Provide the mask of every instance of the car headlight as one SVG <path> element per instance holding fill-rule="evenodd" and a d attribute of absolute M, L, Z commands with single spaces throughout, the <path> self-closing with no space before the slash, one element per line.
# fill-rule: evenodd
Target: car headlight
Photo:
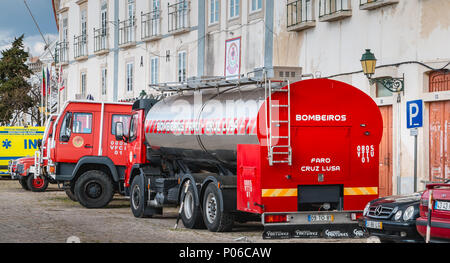
<path fill-rule="evenodd" d="M 406 221 L 410 220 L 413 217 L 414 213 L 414 206 L 409 206 L 405 211 L 403 215 L 403 220 Z"/>
<path fill-rule="evenodd" d="M 395 215 L 394 218 L 394 220 L 398 221 L 401 217 L 402 215 L 402 210 L 398 210 Z"/>
<path fill-rule="evenodd" d="M 365 207 L 363 211 L 363 216 L 365 216 L 369 213 L 370 203 L 369 201 Z"/>

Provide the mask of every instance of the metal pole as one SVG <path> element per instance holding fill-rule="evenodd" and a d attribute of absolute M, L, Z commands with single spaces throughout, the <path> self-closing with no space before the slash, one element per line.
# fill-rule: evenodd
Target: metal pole
<path fill-rule="evenodd" d="M 430 242 L 431 226 L 431 217 L 433 208 L 432 206 L 433 194 L 433 190 L 431 190 L 429 191 L 428 208 L 428 212 L 427 225 L 426 232 L 426 236 L 425 240 L 427 244 L 428 243 Z"/>
<path fill-rule="evenodd" d="M 417 154 L 417 150 L 418 144 L 417 146 L 418 135 L 418 131 L 417 131 L 414 136 L 414 192 L 417 192 L 417 165 L 418 167 L 417 161 L 418 163 Z"/>

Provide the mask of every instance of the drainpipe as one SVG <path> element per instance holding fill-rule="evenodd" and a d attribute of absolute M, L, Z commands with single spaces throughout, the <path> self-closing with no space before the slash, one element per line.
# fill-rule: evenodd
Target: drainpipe
<path fill-rule="evenodd" d="M 197 53 L 198 51 L 197 58 L 197 76 L 200 77 L 204 75 L 205 50 L 205 36 L 206 38 L 205 31 L 205 21 L 206 23 L 205 16 L 206 12 L 205 5 L 205 1 L 198 1 L 198 30 L 197 28 L 198 34 L 198 48 Z"/>
<path fill-rule="evenodd" d="M 265 4 L 265 18 L 264 22 L 265 24 L 265 28 L 264 33 L 265 31 L 264 39 L 265 43 L 264 48 L 264 66 L 268 72 L 268 76 L 269 78 L 273 76 L 273 39 L 274 17 L 274 1 L 272 0 L 266 0 Z"/>
<path fill-rule="evenodd" d="M 114 79 L 113 84 L 114 82 L 113 89 L 113 101 L 116 102 L 118 101 L 118 71 L 119 53 L 119 49 L 118 45 L 119 41 L 119 23 L 118 25 L 119 17 L 119 0 L 114 0 L 114 75 Z"/>

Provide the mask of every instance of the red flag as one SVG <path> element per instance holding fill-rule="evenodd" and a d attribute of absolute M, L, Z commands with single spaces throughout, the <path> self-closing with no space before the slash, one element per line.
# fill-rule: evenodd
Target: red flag
<path fill-rule="evenodd" d="M 61 91 L 65 88 L 64 84 L 63 75 L 63 70 L 61 65 L 60 67 L 60 71 L 58 79 L 59 87 L 59 91 Z"/>

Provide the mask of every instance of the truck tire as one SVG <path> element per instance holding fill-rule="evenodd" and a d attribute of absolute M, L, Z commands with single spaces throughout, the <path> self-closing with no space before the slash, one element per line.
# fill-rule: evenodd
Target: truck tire
<path fill-rule="evenodd" d="M 107 174 L 102 171 L 98 170 L 91 170 L 84 173 L 76 180 L 75 184 L 74 193 L 77 198 L 79 203 L 83 206 L 87 208 L 102 208 L 109 204 L 113 197 L 114 193 L 113 183 L 111 179 Z"/>
<path fill-rule="evenodd" d="M 79 201 L 78 200 L 73 190 L 72 186 L 68 185 L 70 186 L 68 186 L 64 189 L 66 194 L 69 198 L 71 200 L 77 202 L 75 201 Z"/>
<path fill-rule="evenodd" d="M 132 182 L 130 190 L 130 205 L 133 215 L 137 218 L 149 218 L 156 214 L 162 214 L 162 208 L 153 207 L 147 206 L 148 196 L 147 188 L 142 180 L 142 177 L 138 175 L 139 176 L 135 176 Z"/>
<path fill-rule="evenodd" d="M 43 192 L 47 189 L 48 185 L 48 179 L 44 176 L 39 176 L 36 178 L 35 179 L 33 174 L 29 174 L 31 175 L 28 175 L 27 184 L 29 189 L 33 192 Z"/>
<path fill-rule="evenodd" d="M 24 190 L 31 190 L 28 188 L 28 184 L 27 181 L 28 177 L 25 177 L 21 176 L 20 175 L 19 182 L 21 186 Z"/>
<path fill-rule="evenodd" d="M 231 231 L 234 223 L 234 217 L 232 214 L 221 211 L 220 207 L 223 207 L 222 201 L 223 199 L 217 187 L 214 183 L 209 183 L 204 193 L 203 200 L 203 217 L 205 224 L 209 231 L 214 232 L 226 232 Z"/>
<path fill-rule="evenodd" d="M 204 224 L 200 207 L 200 204 L 198 205 L 195 204 L 196 197 L 196 193 L 194 190 L 194 185 L 188 180 L 189 187 L 186 193 L 184 189 L 182 190 L 181 199 L 183 206 L 181 213 L 181 218 L 184 226 L 189 229 L 201 229 L 205 228 L 205 224 Z M 183 184 L 183 188 L 186 187 Z"/>

